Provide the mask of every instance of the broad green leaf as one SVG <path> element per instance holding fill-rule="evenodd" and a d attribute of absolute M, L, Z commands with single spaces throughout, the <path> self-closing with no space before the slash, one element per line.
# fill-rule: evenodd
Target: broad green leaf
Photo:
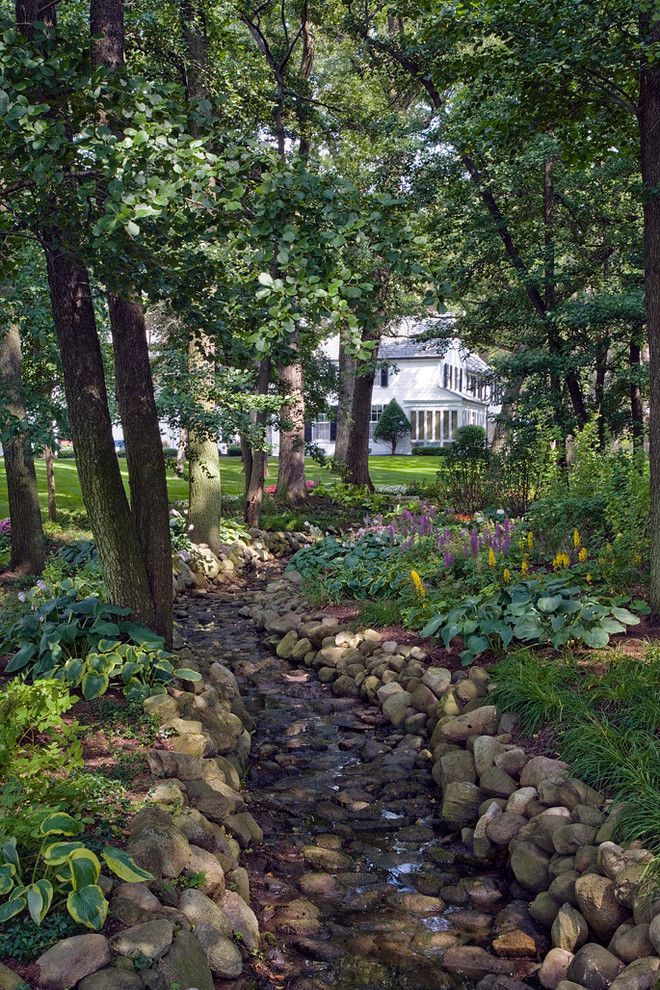
<path fill-rule="evenodd" d="M 488 639 L 483 636 L 473 635 L 468 638 L 466 645 L 468 649 L 475 657 L 485 652 L 490 646 Z"/>
<path fill-rule="evenodd" d="M 173 671 L 174 676 L 183 680 L 194 682 L 198 682 L 202 680 L 201 674 L 197 671 L 187 668 L 178 668 Z"/>
<path fill-rule="evenodd" d="M 21 895 L 7 901 L 0 906 L 0 923 L 4 923 L 22 911 L 26 905 L 26 900 L 25 896 Z"/>
<path fill-rule="evenodd" d="M 420 637 L 425 638 L 429 637 L 435 634 L 444 621 L 444 615 L 440 615 L 434 617 L 428 621 L 421 631 L 420 633 Z"/>
<path fill-rule="evenodd" d="M 621 633 L 626 631 L 626 626 L 622 623 L 606 616 L 600 620 L 600 626 L 604 629 L 611 635 Z"/>
<path fill-rule="evenodd" d="M 563 599 L 561 595 L 551 596 L 543 597 L 538 599 L 537 606 L 542 612 L 549 613 L 554 612 L 558 607 L 562 603 Z"/>
<path fill-rule="evenodd" d="M 60 835 L 71 836 L 79 834 L 83 830 L 83 826 L 71 816 L 62 812 L 57 812 L 45 818 L 41 823 L 39 831 L 43 835 Z"/>
<path fill-rule="evenodd" d="M 26 667 L 36 654 L 37 648 L 34 644 L 27 644 L 17 651 L 5 667 L 6 673 L 14 673 Z"/>
<path fill-rule="evenodd" d="M 0 895 L 4 896 L 7 894 L 14 888 L 15 884 L 16 868 L 13 863 L 6 863 L 0 866 Z"/>
<path fill-rule="evenodd" d="M 68 862 L 71 873 L 71 883 L 74 890 L 79 890 L 90 885 L 96 885 L 101 869 L 101 865 L 97 857 L 92 851 L 85 848 L 81 848 L 72 852 L 69 857 Z"/>
<path fill-rule="evenodd" d="M 634 625 L 639 624 L 640 618 L 632 613 L 627 609 L 622 607 L 614 606 L 611 610 L 613 616 L 621 622 L 627 625 Z"/>
<path fill-rule="evenodd" d="M 69 842 L 57 842 L 53 843 L 46 848 L 43 855 L 44 862 L 49 866 L 55 867 L 63 864 L 74 851 L 85 847 L 82 842 L 76 840 Z"/>
<path fill-rule="evenodd" d="M 7 837 L 0 845 L 0 854 L 5 862 L 5 863 L 12 864 L 19 870 L 19 857 L 17 851 L 17 841 L 15 837 Z"/>
<path fill-rule="evenodd" d="M 53 898 L 53 888 L 51 883 L 46 879 L 41 879 L 27 887 L 27 904 L 30 915 L 36 925 L 40 925 L 50 908 Z"/>
<path fill-rule="evenodd" d="M 609 642 L 609 634 L 604 628 L 596 627 L 587 631 L 585 628 L 581 638 L 590 648 L 598 649 L 606 647 Z"/>
<path fill-rule="evenodd" d="M 106 692 L 109 686 L 109 677 L 105 674 L 92 671 L 87 671 L 83 676 L 81 684 L 83 696 L 88 700 L 92 700 L 101 696 Z"/>
<path fill-rule="evenodd" d="M 75 921 L 93 930 L 98 930 L 103 927 L 108 913 L 108 903 L 101 888 L 96 885 L 89 885 L 78 890 L 72 891 L 67 898 L 67 908 L 70 914 Z"/>
<path fill-rule="evenodd" d="M 153 875 L 146 870 L 142 869 L 127 853 L 122 850 L 111 847 L 107 847 L 101 852 L 101 856 L 110 870 L 126 882 L 146 882 L 153 879 Z"/>

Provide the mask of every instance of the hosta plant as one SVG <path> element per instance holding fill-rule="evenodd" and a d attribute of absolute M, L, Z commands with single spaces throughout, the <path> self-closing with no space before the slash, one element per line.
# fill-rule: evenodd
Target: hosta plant
<path fill-rule="evenodd" d="M 570 574 L 551 576 L 541 575 L 510 585 L 491 584 L 475 595 L 456 603 L 448 603 L 427 621 L 421 632 L 422 637 L 436 636 L 441 638 L 447 648 L 458 636 L 465 645 L 460 658 L 465 666 L 490 649 L 499 654 L 512 643 L 528 645 L 552 645 L 556 650 L 572 643 L 598 649 L 608 646 L 610 635 L 625 632 L 628 626 L 639 623 L 639 618 L 626 607 L 627 599 L 604 599 L 591 589 L 574 583 Z M 634 602 L 633 607 L 638 611 L 647 610 L 643 602 Z"/>
<path fill-rule="evenodd" d="M 40 925 L 51 909 L 65 906 L 74 921 L 93 930 L 98 930 L 104 926 L 108 910 L 108 903 L 98 882 L 103 862 L 107 868 L 124 882 L 139 883 L 153 879 L 152 875 L 138 866 L 124 851 L 109 847 L 101 851 L 101 859 L 81 841 L 72 837 L 80 835 L 83 830 L 82 824 L 68 814 L 57 813 L 44 818 L 39 828 L 41 843 L 36 857 L 20 857 L 15 837 L 5 837 L 0 844 L 0 924 L 27 910 L 35 924 Z"/>

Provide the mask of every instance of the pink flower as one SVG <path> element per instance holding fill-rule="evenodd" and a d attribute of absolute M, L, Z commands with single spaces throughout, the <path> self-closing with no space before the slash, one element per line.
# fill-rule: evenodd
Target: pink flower
<path fill-rule="evenodd" d="M 0 520 L 0 533 L 4 533 L 7 534 L 11 532 L 11 523 L 9 517 L 4 519 Z"/>

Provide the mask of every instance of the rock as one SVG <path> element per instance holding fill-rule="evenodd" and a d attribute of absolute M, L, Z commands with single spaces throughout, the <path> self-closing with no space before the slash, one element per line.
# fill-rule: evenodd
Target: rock
<path fill-rule="evenodd" d="M 359 697 L 360 691 L 353 677 L 343 674 L 338 677 L 334 682 L 332 686 L 332 693 L 337 697 Z"/>
<path fill-rule="evenodd" d="M 488 974 L 479 981 L 476 986 L 476 990 L 528 990 L 528 985 L 517 979 L 504 975 L 492 974 Z"/>
<path fill-rule="evenodd" d="M 568 903 L 575 907 L 579 906 L 578 905 L 575 889 L 575 883 L 579 876 L 578 872 L 573 870 L 569 870 L 561 873 L 551 882 L 549 889 L 549 893 L 557 900 L 561 903 Z"/>
<path fill-rule="evenodd" d="M 169 951 L 158 963 L 158 971 L 165 980 L 168 988 L 173 984 L 177 985 L 183 990 L 190 988 L 197 990 L 214 990 L 213 978 L 204 948 L 194 934 L 183 929 L 179 929 L 175 934 L 172 945 Z"/>
<path fill-rule="evenodd" d="M 313 845 L 303 846 L 302 853 L 304 859 L 312 868 L 324 871 L 338 871 L 351 869 L 354 865 L 353 860 L 347 855 L 339 850 L 325 848 Z"/>
<path fill-rule="evenodd" d="M 476 769 L 479 776 L 486 770 L 495 766 L 495 761 L 497 757 L 505 752 L 505 748 L 501 742 L 493 736 L 487 735 L 474 737 L 472 748 Z"/>
<path fill-rule="evenodd" d="M 605 990 L 624 968 L 621 961 L 601 945 L 594 943 L 587 943 L 577 952 L 568 969 L 568 978 L 580 984 L 590 990 Z"/>
<path fill-rule="evenodd" d="M 613 881 L 592 872 L 581 877 L 576 882 L 575 888 L 578 904 L 585 918 L 594 934 L 605 942 L 609 941 L 618 927 L 628 918 L 628 912 L 615 898 Z"/>
<path fill-rule="evenodd" d="M 78 983 L 77 990 L 143 990 L 144 984 L 136 972 L 115 967 L 109 967 L 88 976 Z"/>
<path fill-rule="evenodd" d="M 440 697 L 444 690 L 450 686 L 451 682 L 451 673 L 447 668 L 439 667 L 430 667 L 425 672 L 422 678 L 422 683 L 428 687 L 436 696 L 436 700 Z"/>
<path fill-rule="evenodd" d="M 150 789 L 146 797 L 146 802 L 158 805 L 165 810 L 175 814 L 181 810 L 185 803 L 185 795 L 183 790 L 183 786 L 179 781 L 171 780 L 170 781 L 162 782 Z"/>
<path fill-rule="evenodd" d="M 153 961 L 160 959 L 170 947 L 173 938 L 174 926 L 171 922 L 164 919 L 156 919 L 127 929 L 115 936 L 111 942 L 112 948 L 120 955 L 133 959 L 145 957 Z"/>
<path fill-rule="evenodd" d="M 238 894 L 232 891 L 225 890 L 217 900 L 218 905 L 227 917 L 231 925 L 233 934 L 238 934 L 248 951 L 255 951 L 259 945 L 259 928 L 257 919 L 254 913 Z"/>
<path fill-rule="evenodd" d="M 146 714 L 150 715 L 157 719 L 160 724 L 166 723 L 172 719 L 178 716 L 179 712 L 177 701 L 169 695 L 165 694 L 163 695 L 154 695 L 145 699 L 143 703 L 143 708 Z"/>
<path fill-rule="evenodd" d="M 212 898 L 225 889 L 225 873 L 216 855 L 204 849 L 191 844 L 191 855 L 188 867 L 189 872 L 203 876 L 203 880 L 199 886 L 200 890 Z"/>
<path fill-rule="evenodd" d="M 492 943 L 492 948 L 498 956 L 503 956 L 517 958 L 534 958 L 537 953 L 537 946 L 533 937 L 526 932 L 519 929 L 515 929 L 497 936 Z"/>
<path fill-rule="evenodd" d="M 529 912 L 533 919 L 544 925 L 545 927 L 550 928 L 554 921 L 561 906 L 547 891 L 541 891 L 529 905 Z"/>
<path fill-rule="evenodd" d="M 553 833 L 570 822 L 570 812 L 566 808 L 552 807 L 533 816 L 529 823 L 529 836 L 536 845 L 550 853 L 555 853 Z"/>
<path fill-rule="evenodd" d="M 506 811 L 496 818 L 487 826 L 486 833 L 488 838 L 497 846 L 507 846 L 511 841 L 517 835 L 521 828 L 527 824 L 527 820 L 524 816 Z"/>
<path fill-rule="evenodd" d="M 434 767 L 434 777 L 443 789 L 451 782 L 461 782 L 476 783 L 476 771 L 473 757 L 470 752 L 463 750 L 456 750 L 444 754 L 439 760 L 440 771 L 437 777 Z"/>
<path fill-rule="evenodd" d="M 636 925 L 624 924 L 619 927 L 614 934 L 607 949 L 626 963 L 631 963 L 637 959 L 654 955 L 655 948 L 652 943 L 649 936 L 649 926 L 645 924 Z"/>
<path fill-rule="evenodd" d="M 473 711 L 456 717 L 442 724 L 441 733 L 449 742 L 464 743 L 470 736 L 485 735 L 492 735 L 497 731 L 498 717 L 495 706 L 488 705 L 477 708 Z"/>
<path fill-rule="evenodd" d="M 402 725 L 408 715 L 411 714 L 411 705 L 412 697 L 407 691 L 403 690 L 392 695 L 383 703 L 382 708 L 383 713 L 395 727 Z"/>
<path fill-rule="evenodd" d="M 127 851 L 141 867 L 150 871 L 157 877 L 177 878 L 187 866 L 190 858 L 190 845 L 187 839 L 175 826 L 170 814 L 155 806 L 148 806 L 136 816 L 132 823 L 130 835 L 127 845 Z"/>
<path fill-rule="evenodd" d="M 382 685 L 377 692 L 378 700 L 382 706 L 391 696 L 404 691 L 403 687 L 395 680 L 391 680 L 387 683 Z"/>
<path fill-rule="evenodd" d="M 538 794 L 537 788 L 532 787 L 524 787 L 517 790 L 508 798 L 506 811 L 511 813 L 520 815 L 524 814 L 526 808 L 530 801 L 536 798 Z"/>
<path fill-rule="evenodd" d="M 190 888 L 183 891 L 180 896 L 178 906 L 179 910 L 190 922 L 195 932 L 199 925 L 204 924 L 214 929 L 217 935 L 230 937 L 232 933 L 232 927 L 229 919 L 221 908 L 205 894 L 198 890 Z"/>
<path fill-rule="evenodd" d="M 531 842 L 515 840 L 512 844 L 510 859 L 510 866 L 517 881 L 528 890 L 539 892 L 547 888 L 549 883 L 548 866 L 550 857 Z"/>
<path fill-rule="evenodd" d="M 226 879 L 229 889 L 234 890 L 238 893 L 249 906 L 250 902 L 250 884 L 248 872 L 245 868 L 239 866 L 227 874 Z"/>
<path fill-rule="evenodd" d="M 582 914 L 570 904 L 565 903 L 560 908 L 552 925 L 551 934 L 553 945 L 574 953 L 578 948 L 586 943 L 589 935 L 588 925 Z"/>
<path fill-rule="evenodd" d="M 463 782 L 453 782 L 448 784 L 444 790 L 441 814 L 442 819 L 452 827 L 460 827 L 473 824 L 478 820 L 480 806 L 484 796 L 480 789 L 471 783 Z"/>
<path fill-rule="evenodd" d="M 494 765 L 484 770 L 479 779 L 479 786 L 486 795 L 496 797 L 510 797 L 518 788 L 517 782 L 507 773 Z"/>
<path fill-rule="evenodd" d="M 650 923 L 648 931 L 648 936 L 656 952 L 660 955 L 660 914 L 657 914 Z"/>
<path fill-rule="evenodd" d="M 279 657 L 287 659 L 291 657 L 294 648 L 298 640 L 298 633 L 293 629 L 287 632 L 277 645 L 276 652 Z"/>
<path fill-rule="evenodd" d="M 227 816 L 224 821 L 225 827 L 238 842 L 241 847 L 247 848 L 254 844 L 259 845 L 263 840 L 263 832 L 261 828 L 249 812 L 243 812 Z"/>
<path fill-rule="evenodd" d="M 0 963 L 0 990 L 25 990 L 27 985 L 23 979 L 2 963 Z"/>
<path fill-rule="evenodd" d="M 519 776 L 522 769 L 527 763 L 529 758 L 523 749 L 518 747 L 506 750 L 495 758 L 495 765 L 513 776 Z"/>
<path fill-rule="evenodd" d="M 570 855 L 576 852 L 580 846 L 589 845 L 594 840 L 597 829 L 591 826 L 580 823 L 572 823 L 560 827 L 553 832 L 553 842 L 555 850 L 562 855 Z"/>
<path fill-rule="evenodd" d="M 611 984 L 610 990 L 646 990 L 656 986 L 660 964 L 660 957 L 649 956 L 638 959 L 627 965 Z"/>
<path fill-rule="evenodd" d="M 205 951 L 208 962 L 213 974 L 223 979 L 234 979 L 241 975 L 243 968 L 243 961 L 239 949 L 231 939 L 218 933 L 213 926 L 202 922 L 195 930 L 195 935 Z"/>
<path fill-rule="evenodd" d="M 549 780 L 565 781 L 568 775 L 568 764 L 562 761 L 542 756 L 532 757 L 520 774 L 520 783 L 522 787 L 532 786 L 538 789 L 539 785 L 543 782 Z"/>
<path fill-rule="evenodd" d="M 40 986 L 47 990 L 67 990 L 85 977 L 108 965 L 112 959 L 108 939 L 103 935 L 90 933 L 67 938 L 57 943 L 40 956 L 36 961 L 40 978 Z"/>
<path fill-rule="evenodd" d="M 532 968 L 527 960 L 508 960 L 495 957 L 477 946 L 457 945 L 447 949 L 442 958 L 442 967 L 450 972 L 457 973 L 469 979 L 480 979 L 484 976 L 490 974 L 512 975 L 525 972 L 525 968 Z"/>
<path fill-rule="evenodd" d="M 584 805 L 599 806 L 603 799 L 601 794 L 582 781 L 575 778 L 568 778 L 561 784 L 559 796 L 562 804 L 572 810 L 579 805 Z"/>
<path fill-rule="evenodd" d="M 567 978 L 568 969 L 574 957 L 573 953 L 559 947 L 555 947 L 548 952 L 543 961 L 539 974 L 539 980 L 543 986 L 549 990 L 556 990 L 557 985 L 563 980 Z"/>

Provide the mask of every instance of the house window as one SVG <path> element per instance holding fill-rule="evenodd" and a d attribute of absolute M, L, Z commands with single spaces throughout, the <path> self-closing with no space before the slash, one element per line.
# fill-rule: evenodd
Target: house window
<path fill-rule="evenodd" d="M 449 367 L 446 362 L 443 365 L 443 387 L 448 388 Z"/>
<path fill-rule="evenodd" d="M 389 369 L 386 367 L 382 367 L 380 370 L 380 387 L 387 387 L 389 383 Z"/>
<path fill-rule="evenodd" d="M 330 440 L 330 430 L 331 426 L 329 418 L 326 414 L 319 414 L 315 422 L 312 423 L 312 441 L 314 442 Z"/>
<path fill-rule="evenodd" d="M 369 432 L 370 439 L 373 439 L 374 431 L 377 423 L 383 411 L 383 407 L 382 403 L 377 405 L 372 405 L 371 408 Z"/>
<path fill-rule="evenodd" d="M 430 443 L 448 443 L 452 441 L 458 427 L 458 410 L 446 410 L 414 409 L 409 412 L 411 427 L 411 440 L 418 442 L 422 441 Z"/>

